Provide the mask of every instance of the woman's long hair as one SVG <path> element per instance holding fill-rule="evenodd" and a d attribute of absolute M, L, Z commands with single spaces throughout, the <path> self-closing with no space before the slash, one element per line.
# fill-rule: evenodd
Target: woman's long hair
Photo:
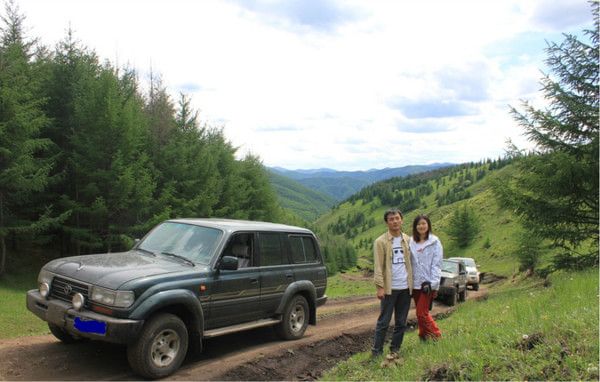
<path fill-rule="evenodd" d="M 428 225 L 428 229 L 425 236 L 425 240 L 428 240 L 431 232 L 432 227 L 431 226 L 431 222 L 427 215 L 422 214 L 415 217 L 415 218 L 412 225 L 412 232 L 413 238 L 415 242 L 420 242 L 420 236 L 417 230 L 417 226 L 420 220 L 424 220 L 426 221 Z"/>

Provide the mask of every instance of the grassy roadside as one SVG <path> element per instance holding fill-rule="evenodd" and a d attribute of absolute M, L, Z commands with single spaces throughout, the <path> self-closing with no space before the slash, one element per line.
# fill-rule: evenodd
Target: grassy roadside
<path fill-rule="evenodd" d="M 328 281 L 326 293 L 329 298 L 336 298 L 360 296 L 375 295 L 375 289 L 372 277 L 363 278 L 359 272 L 351 272 L 343 274 L 339 273 L 328 278 Z"/>
<path fill-rule="evenodd" d="M 0 339 L 12 338 L 25 336 L 47 334 L 49 331 L 46 323 L 27 310 L 26 305 L 26 292 L 36 287 L 37 271 L 35 274 L 31 273 L 25 273 L 13 275 L 7 275 L 0 280 Z"/>
<path fill-rule="evenodd" d="M 323 376 L 321 380 L 599 380 L 598 270 L 594 269 L 580 273 L 556 273 L 549 278 L 550 286 L 544 286 L 543 281 L 528 279 L 506 284 L 491 291 L 488 300 L 482 302 L 468 301 L 460 306 L 451 316 L 438 322 L 444 334 L 444 338 L 436 343 L 420 343 L 414 334 L 408 334 L 402 347 L 403 365 L 380 368 L 380 359 L 371 360 L 368 353 L 361 353 L 338 365 Z"/>

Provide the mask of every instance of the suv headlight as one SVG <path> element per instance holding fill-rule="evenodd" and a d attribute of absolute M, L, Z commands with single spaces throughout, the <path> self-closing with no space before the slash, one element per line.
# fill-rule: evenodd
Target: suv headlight
<path fill-rule="evenodd" d="M 454 280 L 455 282 L 454 278 L 445 278 L 443 282 L 443 285 L 446 286 L 453 286 L 454 284 Z"/>
<path fill-rule="evenodd" d="M 90 300 L 105 305 L 121 308 L 126 308 L 132 305 L 135 299 L 134 293 L 131 291 L 116 291 L 103 288 L 95 286 L 92 286 Z"/>
<path fill-rule="evenodd" d="M 42 297 L 47 298 L 50 292 L 50 290 L 51 283 L 53 276 L 53 274 L 47 271 L 42 269 L 39 274 L 38 277 L 38 288 Z"/>

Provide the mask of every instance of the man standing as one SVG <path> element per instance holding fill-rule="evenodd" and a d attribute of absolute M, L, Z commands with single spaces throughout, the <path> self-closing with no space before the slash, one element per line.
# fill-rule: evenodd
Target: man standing
<path fill-rule="evenodd" d="M 409 245 L 409 237 L 402 232 L 402 221 L 403 217 L 401 211 L 397 209 L 390 209 L 385 212 L 384 219 L 389 230 L 374 241 L 374 280 L 377 290 L 377 297 L 381 302 L 380 313 L 376 326 L 372 356 L 378 356 L 383 354 L 383 345 L 392 315 L 394 312 L 395 324 L 389 354 L 386 358 L 391 361 L 399 358 L 398 352 L 402 343 L 406 326 L 407 317 L 410 307 L 413 282 L 413 278 Z"/>

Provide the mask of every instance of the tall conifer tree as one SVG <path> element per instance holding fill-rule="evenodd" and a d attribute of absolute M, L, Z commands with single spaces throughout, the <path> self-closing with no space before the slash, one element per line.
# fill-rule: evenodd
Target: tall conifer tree
<path fill-rule="evenodd" d="M 551 43 L 547 49 L 548 57 L 546 61 L 553 75 L 545 75 L 542 80 L 542 91 L 549 105 L 543 110 L 537 109 L 525 101 L 521 112 L 513 108 L 513 115 L 523 128 L 527 137 L 537 145 L 533 155 L 522 156 L 517 162 L 518 171 L 513 179 L 498 184 L 495 190 L 504 204 L 511 207 L 523 218 L 532 234 L 549 239 L 556 245 L 567 249 L 576 258 L 579 246 L 591 238 L 592 247 L 583 254 L 589 264 L 597 264 L 599 224 L 599 110 L 600 103 L 599 90 L 599 30 L 598 3 L 592 3 L 595 27 L 584 32 L 590 42 L 586 42 L 573 35 L 567 35 L 561 44 Z"/>
<path fill-rule="evenodd" d="M 23 32 L 24 16 L 20 15 L 15 3 L 9 2 L 5 9 L 6 14 L 2 19 L 3 24 L 0 49 L 0 276 L 6 271 L 7 250 L 6 245 L 7 236 L 23 232 L 30 232 L 41 229 L 52 222 L 49 216 L 49 211 L 44 211 L 43 207 L 31 205 L 36 193 L 42 192 L 48 184 L 52 162 L 44 158 L 43 154 L 51 144 L 48 139 L 39 138 L 40 130 L 49 122 L 42 110 L 43 100 L 40 96 L 38 79 L 32 62 L 34 41 L 28 41 Z"/>

